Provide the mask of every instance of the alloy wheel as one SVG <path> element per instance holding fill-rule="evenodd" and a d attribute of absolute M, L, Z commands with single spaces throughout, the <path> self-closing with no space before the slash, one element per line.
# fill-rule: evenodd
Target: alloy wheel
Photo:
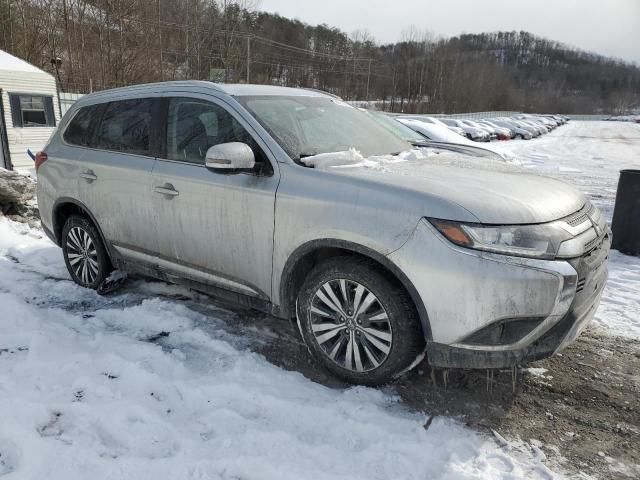
<path fill-rule="evenodd" d="M 80 227 L 76 226 L 69 230 L 66 240 L 67 254 L 68 260 L 75 275 L 83 284 L 90 285 L 94 283 L 97 277 L 99 268 L 98 255 L 95 245 L 88 232 Z"/>
<path fill-rule="evenodd" d="M 335 279 L 325 283 L 314 293 L 309 311 L 311 328 L 316 341 L 325 355 L 333 362 L 343 368 L 356 372 L 366 372 L 377 368 L 388 358 L 393 341 L 393 333 L 387 312 L 381 302 L 369 289 L 357 282 L 345 279 Z"/>

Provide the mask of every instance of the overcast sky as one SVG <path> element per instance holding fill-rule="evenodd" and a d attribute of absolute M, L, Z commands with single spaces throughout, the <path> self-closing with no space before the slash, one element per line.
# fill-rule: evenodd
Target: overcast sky
<path fill-rule="evenodd" d="M 270 12 L 276 12 L 286 17 L 295 18 L 313 25 L 324 23 L 350 33 L 358 29 L 367 29 L 379 43 L 394 42 L 401 38 L 402 31 L 413 25 L 420 30 L 428 30 L 436 35 L 449 37 L 462 33 L 523 30 L 577 47 L 581 49 L 640 63 L 640 0 L 369 0 L 261 0 L 259 9 Z"/>

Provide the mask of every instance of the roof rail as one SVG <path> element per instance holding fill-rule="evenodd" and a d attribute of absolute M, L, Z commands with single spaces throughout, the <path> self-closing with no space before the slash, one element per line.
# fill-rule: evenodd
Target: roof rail
<path fill-rule="evenodd" d="M 136 84 L 97 91 L 91 94 L 92 98 L 94 98 L 103 95 L 108 95 L 113 93 L 133 91 L 146 88 L 160 86 L 172 86 L 176 87 L 181 86 L 188 86 L 201 85 L 209 87 L 222 92 L 223 90 L 218 84 L 204 80 L 179 80 L 175 81 L 171 81 L 155 82 Z"/>

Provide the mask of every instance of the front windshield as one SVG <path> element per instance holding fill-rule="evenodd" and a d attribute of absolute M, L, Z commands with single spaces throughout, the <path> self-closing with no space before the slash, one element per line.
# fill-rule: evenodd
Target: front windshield
<path fill-rule="evenodd" d="M 396 154 L 409 150 L 413 147 L 397 135 L 384 128 L 367 114 L 335 98 L 308 96 L 269 96 L 242 96 L 236 98 L 274 138 L 293 160 L 298 161 L 302 158 L 319 154 L 343 151 L 353 148 L 366 157 L 378 155 Z"/>

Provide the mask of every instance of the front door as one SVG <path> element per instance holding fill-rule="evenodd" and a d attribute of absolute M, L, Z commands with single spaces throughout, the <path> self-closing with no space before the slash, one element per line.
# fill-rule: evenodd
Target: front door
<path fill-rule="evenodd" d="M 249 126 L 221 101 L 207 95 L 177 96 L 166 99 L 166 153 L 157 159 L 152 176 L 153 198 L 160 254 L 167 261 L 172 262 L 181 275 L 235 291 L 265 299 L 270 298 L 271 284 L 275 196 L 279 177 L 276 163 L 267 158 L 264 146 Z M 231 174 L 215 172 L 205 167 L 205 153 L 211 146 L 232 141 L 248 143 L 253 150 L 259 167 L 255 172 Z"/>

